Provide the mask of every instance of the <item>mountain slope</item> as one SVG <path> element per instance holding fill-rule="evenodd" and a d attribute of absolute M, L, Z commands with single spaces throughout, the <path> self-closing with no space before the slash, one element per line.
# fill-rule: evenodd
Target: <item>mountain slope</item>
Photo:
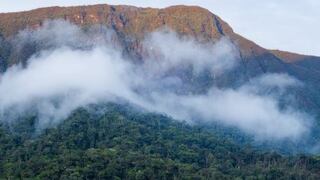
<path fill-rule="evenodd" d="M 135 108 L 112 104 L 103 107 L 109 110 L 102 114 L 91 113 L 85 109 L 77 109 L 72 115 L 56 128 L 47 129 L 43 134 L 33 138 L 35 119 L 27 119 L 13 126 L 17 131 L 11 132 L 6 130 L 6 126 L 0 127 L 0 178 L 13 179 L 21 177 L 25 178 L 54 179 L 95 179 L 99 178 L 114 179 L 232 179 L 238 178 L 245 179 L 289 179 L 293 178 L 308 179 L 319 179 L 320 159 L 304 156 L 291 157 L 281 156 L 275 153 L 268 153 L 256 151 L 249 147 L 243 148 L 225 138 L 216 136 L 214 129 L 204 130 L 200 127 L 188 125 L 157 114 L 143 113 L 133 110 Z M 94 107 L 95 111 L 100 108 Z"/>
<path fill-rule="evenodd" d="M 115 6 L 102 4 L 100 5 L 82 6 L 74 7 L 56 7 L 42 8 L 25 12 L 11 13 L 0 13 L 0 31 L 2 36 L 7 37 L 17 34 L 21 30 L 28 28 L 34 29 L 42 26 L 43 22 L 49 19 L 64 19 L 81 26 L 86 26 L 95 24 L 99 24 L 116 29 L 118 33 L 126 34 L 126 35 L 134 37 L 142 38 L 144 34 L 156 30 L 164 25 L 180 33 L 193 36 L 200 40 L 216 40 L 223 36 L 228 36 L 239 45 L 244 55 L 248 55 L 268 53 L 268 50 L 264 49 L 253 42 L 248 40 L 233 32 L 232 28 L 225 22 L 222 19 L 203 8 L 195 6 L 174 6 L 163 9 L 147 8 L 139 8 L 132 6 Z M 281 58 L 286 62 L 289 62 L 286 56 L 278 56 L 280 54 L 284 54 L 287 52 L 273 51 L 270 52 Z"/>
<path fill-rule="evenodd" d="M 4 39 L 9 39 L 20 31 L 26 28 L 35 29 L 41 27 L 46 20 L 55 19 L 64 19 L 85 28 L 96 24 L 105 26 L 116 31 L 119 38 L 119 44 L 127 49 L 128 53 L 134 57 L 139 59 L 143 59 L 145 55 L 141 51 L 141 41 L 146 34 L 162 28 L 167 27 L 182 35 L 192 36 L 199 41 L 206 42 L 216 41 L 224 36 L 229 37 L 239 48 L 243 61 L 250 66 L 249 59 L 261 59 L 259 64 L 252 65 L 262 69 L 259 71 L 265 71 L 269 69 L 270 64 L 276 63 L 278 68 L 283 69 L 280 62 L 275 62 L 281 60 L 284 62 L 288 62 L 285 56 L 280 56 L 273 51 L 267 50 L 233 32 L 232 28 L 225 22 L 218 17 L 207 10 L 200 7 L 192 6 L 174 6 L 163 9 L 145 8 L 139 8 L 131 6 L 91 5 L 93 6 L 65 7 L 57 7 L 43 8 L 30 11 L 15 13 L 0 13 L 0 37 L 4 37 Z M 12 65 L 18 61 L 15 56 L 5 56 L 8 58 L 1 57 L 2 64 Z M 268 59 L 267 63 L 262 59 Z M 11 54 L 15 54 L 13 49 Z"/>
<path fill-rule="evenodd" d="M 179 36 L 191 38 L 201 43 L 212 43 L 216 42 L 222 38 L 228 38 L 236 46 L 239 53 L 239 64 L 229 72 L 225 72 L 218 76 L 209 73 L 202 76 L 197 77 L 188 69 L 178 69 L 176 73 L 180 76 L 187 88 L 183 89 L 183 93 L 193 93 L 197 94 L 207 92 L 211 85 L 223 88 L 236 88 L 249 81 L 257 77 L 270 73 L 279 73 L 288 74 L 301 81 L 304 85 L 296 88 L 291 91 L 291 95 L 298 101 L 298 107 L 316 117 L 319 115 L 320 103 L 320 97 L 318 92 L 320 91 L 320 64 L 317 57 L 304 56 L 300 55 L 289 55 L 290 53 L 275 51 L 270 51 L 263 48 L 233 32 L 232 28 L 224 21 L 204 8 L 192 6 L 174 6 L 162 9 L 148 8 L 141 8 L 130 6 L 94 5 L 90 6 L 66 7 L 57 7 L 43 8 L 30 11 L 14 13 L 0 13 L 0 69 L 3 72 L 14 64 L 21 63 L 25 65 L 30 57 L 48 49 L 53 48 L 47 40 L 35 41 L 27 35 L 22 44 L 18 38 L 25 32 L 34 32 L 30 30 L 37 30 L 44 25 L 47 20 L 59 19 L 63 19 L 80 26 L 83 31 L 90 31 L 93 26 L 95 29 L 95 33 L 103 33 L 105 27 L 113 32 L 111 39 L 111 43 L 117 46 L 124 56 L 135 62 L 139 62 L 148 60 L 148 55 L 145 50 L 143 42 L 148 34 L 163 28 L 168 28 L 177 33 Z M 57 29 L 63 33 L 64 27 Z M 301 59 L 296 62 L 291 59 Z"/>
<path fill-rule="evenodd" d="M 284 156 L 271 152 L 259 151 L 247 146 L 252 140 L 236 126 L 234 133 L 217 122 L 214 124 L 198 122 L 191 126 L 162 115 L 150 113 L 121 104 L 122 100 L 119 104 L 110 104 L 105 107 L 79 108 L 55 127 L 40 127 L 39 118 L 33 108 L 14 122 L 6 121 L 7 116 L 0 117 L 0 178 L 13 179 L 17 178 L 88 179 L 104 178 L 109 179 L 234 179 L 319 179 L 320 162 L 318 157 L 307 155 Z M 94 33 L 90 36 L 89 41 L 94 41 L 95 33 L 102 33 L 106 28 L 112 32 L 111 41 L 127 60 L 131 60 L 137 65 L 148 60 L 148 55 L 144 50 L 143 41 L 149 33 L 165 28 L 169 28 L 180 36 L 194 39 L 202 44 L 218 42 L 222 38 L 229 38 L 239 53 L 239 64 L 231 70 L 217 75 L 210 72 L 205 72 L 199 76 L 187 67 L 178 67 L 172 72 L 183 85 L 175 95 L 205 95 L 212 87 L 233 92 L 266 74 L 288 74 L 299 80 L 303 84 L 290 89 L 279 98 L 280 113 L 283 104 L 296 105 L 298 109 L 314 115 L 316 121 L 311 128 L 310 138 L 295 142 L 285 139 L 281 144 L 287 152 L 311 152 L 318 151 L 315 145 L 320 138 L 318 117 L 320 113 L 320 77 L 318 57 L 298 55 L 280 51 L 271 51 L 263 48 L 235 33 L 228 24 L 207 10 L 199 7 L 187 6 L 174 6 L 163 9 L 141 8 L 130 6 L 95 5 L 91 6 L 43 8 L 25 12 L 0 14 L 0 71 L 4 72 L 13 65 L 20 63 L 25 66 L 31 57 L 38 57 L 39 53 L 57 48 L 45 38 L 37 41 L 27 37 L 22 43 L 18 42 L 22 32 L 33 32 L 43 27 L 47 20 L 62 19 L 77 25 L 85 32 L 90 32 L 94 26 Z M 59 109 L 60 93 L 56 96 L 49 96 L 49 101 L 35 105 L 41 106 L 50 104 L 49 110 Z M 86 49 L 86 43 L 68 47 L 72 50 Z M 298 102 L 297 104 L 280 100 L 287 95 Z M 263 87 L 263 93 L 267 93 L 263 100 L 270 100 L 270 89 Z M 62 100 L 69 101 L 63 98 L 79 90 L 76 85 L 75 90 L 62 95 Z M 278 150 L 271 139 L 271 147 L 264 141 L 269 150 Z M 81 69 L 79 84 L 85 84 L 81 78 L 84 71 Z M 47 70 L 40 69 L 42 74 L 53 69 L 51 65 Z M 3 115 L 16 115 L 13 110 Z M 24 92 L 25 82 L 22 82 L 23 86 L 19 91 Z M 58 82 L 62 82 L 65 77 L 59 77 Z M 196 113 L 196 120 L 202 121 Z M 63 31 L 67 27 L 58 27 Z M 273 105 L 271 100 L 271 110 L 274 110 Z M 230 103 L 234 103 L 232 97 Z M 240 105 L 246 106 L 246 102 Z M 147 87 L 143 90 L 148 91 Z"/>
<path fill-rule="evenodd" d="M 37 50 L 30 46 L 22 48 L 24 56 L 18 55 L 22 52 L 16 52 L 18 48 L 13 44 L 9 42 L 18 32 L 26 28 L 35 29 L 41 27 L 46 20 L 59 19 L 64 19 L 85 28 L 95 25 L 105 26 L 115 31 L 117 36 L 115 43 L 123 47 L 130 58 L 143 60 L 146 56 L 142 50 L 142 46 L 141 42 L 148 33 L 167 27 L 183 36 L 190 36 L 201 42 L 214 42 L 224 36 L 230 38 L 235 45 L 239 47 L 239 51 L 243 62 L 243 66 L 239 76 L 247 79 L 258 74 L 269 72 L 287 72 L 304 80 L 307 75 L 303 76 L 304 70 L 310 71 L 310 74 L 319 74 L 315 69 L 319 68 L 318 62 L 312 61 L 312 66 L 303 66 L 300 70 L 300 64 L 296 64 L 298 67 L 288 65 L 282 62 L 288 62 L 285 56 L 280 56 L 273 51 L 267 50 L 233 32 L 232 28 L 225 22 L 217 16 L 207 10 L 200 7 L 192 6 L 174 6 L 163 9 L 145 8 L 140 8 L 129 6 L 94 5 L 90 6 L 66 7 L 57 7 L 43 8 L 30 11 L 14 13 L 0 13 L 0 35 L 4 40 L 0 40 L 1 46 L 0 51 L 0 60 L 2 65 L 2 69 L 5 69 L 13 64 L 20 62 L 27 58 Z M 5 51 L 10 54 L 1 54 L 2 47 L 10 47 Z"/>
<path fill-rule="evenodd" d="M 268 52 L 254 43 L 234 33 L 231 27 L 217 16 L 207 10 L 200 7 L 182 6 L 174 6 L 163 9 L 145 8 L 139 8 L 131 6 L 92 5 L 94 6 L 65 7 L 59 7 L 43 8 L 25 12 L 15 13 L 8 13 L 0 14 L 0 32 L 3 36 L 8 37 L 14 35 L 20 30 L 27 28 L 31 28 L 32 29 L 41 27 L 45 20 L 58 18 L 67 20 L 83 27 L 95 24 L 105 25 L 110 28 L 115 29 L 117 33 L 140 40 L 146 33 L 154 31 L 164 26 L 169 27 L 180 34 L 192 36 L 201 41 L 214 41 L 224 36 L 230 37 L 234 42 L 240 46 L 243 56 L 259 55 Z M 127 45 L 132 48 L 137 48 L 137 42 Z"/>
<path fill-rule="evenodd" d="M 223 37 L 229 38 L 236 47 L 239 52 L 240 64 L 230 72 L 224 73 L 218 77 L 214 74 L 209 74 L 201 78 L 201 82 L 195 82 L 192 73 L 185 69 L 182 75 L 185 83 L 193 90 L 192 93 L 202 93 L 208 90 L 207 86 L 213 84 L 219 87 L 238 87 L 245 82 L 247 82 L 256 77 L 269 73 L 283 73 L 288 74 L 301 81 L 304 85 L 293 90 L 292 94 L 298 102 L 298 106 L 317 117 L 319 113 L 320 105 L 320 97 L 318 93 L 320 90 L 320 64 L 317 57 L 290 55 L 290 53 L 275 51 L 270 51 L 263 48 L 233 32 L 232 28 L 225 22 L 218 17 L 207 10 L 200 7 L 190 6 L 175 6 L 162 9 L 146 8 L 140 8 L 129 6 L 94 5 L 90 6 L 68 7 L 59 7 L 43 8 L 30 11 L 14 13 L 0 13 L 0 65 L 2 72 L 11 66 L 18 63 L 26 64 L 26 62 L 31 56 L 52 47 L 45 45 L 46 41 L 40 42 L 36 42 L 27 38 L 22 44 L 16 43 L 16 38 L 20 31 L 27 29 L 38 29 L 44 25 L 45 21 L 55 19 L 63 19 L 80 26 L 85 31 L 94 26 L 101 31 L 105 27 L 113 31 L 112 43 L 117 45 L 123 51 L 123 55 L 134 61 L 144 61 L 148 59 L 148 54 L 144 51 L 143 42 L 148 33 L 167 27 L 174 31 L 180 36 L 193 38 L 197 41 L 202 42 L 216 42 Z M 299 59 L 296 62 L 292 59 Z"/>

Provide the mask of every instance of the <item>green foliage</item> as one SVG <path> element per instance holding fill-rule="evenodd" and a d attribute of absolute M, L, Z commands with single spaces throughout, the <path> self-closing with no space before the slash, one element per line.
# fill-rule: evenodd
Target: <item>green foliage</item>
<path fill-rule="evenodd" d="M 147 113 L 136 112 L 125 107 L 117 105 L 108 105 L 104 114 L 93 114 L 84 109 L 80 109 L 75 112 L 67 119 L 55 128 L 46 129 L 39 135 L 35 136 L 30 132 L 34 132 L 35 118 L 29 118 L 23 123 L 19 122 L 10 132 L 4 124 L 0 130 L 0 179 L 32 178 L 39 179 L 320 179 L 320 159 L 307 156 L 298 156 L 292 157 L 284 156 L 274 153 L 262 153 L 247 147 L 243 148 L 223 138 L 217 136 L 212 132 L 181 122 L 176 122 L 165 116 Z"/>

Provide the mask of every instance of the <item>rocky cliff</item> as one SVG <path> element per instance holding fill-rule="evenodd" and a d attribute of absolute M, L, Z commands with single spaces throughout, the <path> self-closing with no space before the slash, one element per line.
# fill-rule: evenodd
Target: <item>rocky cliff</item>
<path fill-rule="evenodd" d="M 42 26 L 43 22 L 49 19 L 63 19 L 84 27 L 96 24 L 100 24 L 113 29 L 118 33 L 121 34 L 139 39 L 143 38 L 146 33 L 151 32 L 163 27 L 167 27 L 177 32 L 182 35 L 188 35 L 193 37 L 200 41 L 215 41 L 223 36 L 227 36 L 240 47 L 241 51 L 244 56 L 258 55 L 267 52 L 263 48 L 233 32 L 232 28 L 220 18 L 203 8 L 194 6 L 174 6 L 163 9 L 145 8 L 141 8 L 130 6 L 92 5 L 94 6 L 66 7 L 55 7 L 43 8 L 30 11 L 14 13 L 4 13 L 0 14 L 0 32 L 5 37 L 9 37 L 14 35 L 20 30 L 27 28 L 38 28 Z"/>

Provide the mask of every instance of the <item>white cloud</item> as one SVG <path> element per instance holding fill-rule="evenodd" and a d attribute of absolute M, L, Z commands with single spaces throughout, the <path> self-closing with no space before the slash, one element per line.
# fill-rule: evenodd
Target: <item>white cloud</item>
<path fill-rule="evenodd" d="M 256 94 L 255 93 L 242 88 L 236 89 L 221 89 L 213 88 L 208 94 L 202 95 L 192 95 L 184 96 L 173 94 L 153 94 L 156 103 L 155 104 L 157 110 L 170 115 L 177 119 L 192 119 L 208 121 L 216 121 L 231 126 L 237 127 L 246 132 L 254 135 L 258 139 L 271 139 L 275 140 L 284 139 L 299 139 L 303 134 L 308 133 L 309 125 L 311 117 L 306 114 L 291 108 L 281 109 L 279 104 L 279 100 L 273 96 Z M 273 76 L 277 76 L 277 74 L 273 74 Z"/>
<path fill-rule="evenodd" d="M 151 62 L 147 68 L 152 68 L 156 71 L 164 71 L 168 69 L 173 68 L 182 64 L 193 65 L 195 72 L 196 73 L 200 71 L 209 67 L 211 72 L 217 73 L 220 71 L 225 71 L 234 67 L 235 63 L 237 63 L 233 60 L 239 57 L 237 48 L 232 45 L 230 40 L 226 38 L 223 38 L 215 44 L 200 44 L 195 42 L 195 40 L 189 37 L 178 37 L 178 34 L 171 31 L 161 30 L 153 33 L 144 41 L 145 47 L 148 47 L 149 55 L 151 59 L 146 63 Z"/>
<path fill-rule="evenodd" d="M 174 33 L 167 33 L 159 32 L 150 35 L 144 44 L 150 55 L 145 64 L 134 64 L 129 60 L 123 59 L 120 51 L 108 46 L 107 42 L 94 45 L 89 42 L 73 38 L 72 33 L 80 37 L 89 37 L 73 25 L 64 24 L 64 29 L 71 32 L 64 32 L 71 35 L 71 40 L 64 36 L 64 33 L 54 31 L 54 40 L 46 37 L 53 35 L 50 30 L 64 22 L 54 21 L 49 25 L 34 32 L 22 32 L 22 37 L 31 37 L 35 41 L 54 41 L 45 43 L 52 44 L 57 48 L 45 50 L 29 59 L 27 67 L 16 66 L 11 68 L 3 74 L 0 83 L 0 116 L 7 121 L 14 120 L 18 116 L 23 116 L 27 113 L 33 112 L 39 115 L 39 126 L 43 127 L 57 123 L 69 115 L 71 111 L 79 107 L 102 102 L 116 102 L 120 99 L 125 100 L 150 111 L 164 113 L 178 120 L 186 120 L 190 122 L 199 121 L 217 121 L 229 126 L 234 126 L 260 139 L 298 139 L 308 132 L 310 122 L 312 118 L 300 111 L 289 106 L 281 108 L 277 97 L 259 92 L 259 88 L 263 89 L 267 86 L 285 89 L 291 86 L 299 85 L 298 81 L 285 74 L 269 74 L 255 79 L 235 89 L 231 88 L 222 89 L 212 86 L 207 94 L 189 94 L 179 93 L 174 89 L 184 83 L 180 76 L 168 74 L 172 69 L 176 70 L 187 65 L 196 68 L 199 73 L 208 67 L 212 73 L 225 71 L 237 65 L 237 55 L 232 44 L 228 40 L 224 39 L 215 44 L 202 45 L 191 39 L 178 38 Z M 154 55 L 154 50 L 150 49 L 150 45 L 157 46 L 157 51 Z M 89 43 L 89 48 L 79 48 L 79 43 L 86 47 Z M 158 66 L 161 59 L 161 68 L 149 68 Z M 58 40 L 64 38 L 67 43 Z M 252 87 L 258 90 L 252 92 Z M 226 59 L 230 63 L 225 63 Z"/>

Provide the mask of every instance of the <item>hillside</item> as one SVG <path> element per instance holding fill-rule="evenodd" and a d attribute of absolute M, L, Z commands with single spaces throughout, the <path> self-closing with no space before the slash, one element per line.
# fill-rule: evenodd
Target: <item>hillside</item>
<path fill-rule="evenodd" d="M 233 32 L 232 28 L 220 18 L 203 8 L 192 6 L 175 6 L 162 9 L 146 8 L 141 8 L 130 6 L 94 5 L 90 6 L 68 7 L 55 7 L 43 8 L 30 11 L 14 13 L 6 13 L 0 14 L 0 37 L 2 36 L 4 40 L 0 42 L 1 46 L 0 51 L 0 64 L 3 71 L 12 65 L 17 63 L 26 61 L 31 55 L 43 49 L 42 45 L 29 43 L 22 47 L 18 47 L 10 40 L 20 31 L 26 28 L 37 29 L 42 26 L 45 21 L 55 19 L 63 19 L 80 26 L 85 29 L 95 25 L 104 26 L 114 31 L 116 37 L 112 38 L 114 44 L 118 44 L 125 55 L 134 60 L 141 61 L 145 60 L 148 56 L 143 49 L 142 42 L 147 34 L 165 27 L 171 29 L 180 35 L 194 38 L 198 41 L 203 43 L 208 42 L 216 42 L 222 37 L 226 37 L 230 38 L 234 45 L 238 47 L 242 64 L 232 73 L 224 75 L 223 78 L 216 79 L 217 86 L 234 86 L 253 77 L 266 73 L 287 73 L 306 83 L 308 91 L 307 95 L 299 95 L 300 100 L 309 110 L 316 111 L 320 108 L 320 101 L 316 95 L 320 88 L 318 85 L 320 81 L 320 65 L 318 57 L 297 55 L 290 53 L 279 51 L 269 51 Z"/>
<path fill-rule="evenodd" d="M 182 35 L 191 36 L 201 42 L 213 42 L 224 36 L 228 37 L 238 46 L 244 62 L 248 62 L 251 59 L 263 59 L 268 58 L 268 61 L 277 61 L 278 58 L 287 63 L 295 62 L 295 59 L 311 59 L 312 63 L 318 60 L 318 57 L 302 56 L 294 56 L 282 51 L 269 51 L 233 32 L 232 28 L 220 18 L 202 7 L 178 6 L 174 6 L 163 9 L 145 8 L 141 8 L 130 6 L 101 5 L 97 5 L 73 7 L 55 7 L 43 8 L 30 11 L 13 13 L 0 13 L 0 35 L 3 39 L 0 51 L 0 59 L 3 65 L 7 66 L 18 62 L 15 56 L 9 55 L 5 53 L 1 53 L 2 48 L 7 47 L 6 41 L 14 36 L 20 31 L 24 29 L 36 29 L 42 26 L 45 21 L 55 19 L 63 19 L 85 28 L 96 24 L 105 26 L 116 31 L 118 38 L 119 44 L 124 47 L 133 58 L 143 59 L 145 55 L 141 50 L 141 41 L 146 34 L 162 28 L 167 27 Z M 260 63 L 260 67 L 264 72 L 268 65 L 264 63 Z M 11 54 L 15 54 L 14 50 L 11 50 Z"/>
<path fill-rule="evenodd" d="M 100 24 L 116 30 L 120 34 L 141 39 L 146 33 L 154 31 L 161 27 L 166 26 L 181 34 L 193 36 L 202 41 L 209 41 L 216 40 L 222 36 L 227 35 L 239 44 L 242 48 L 244 54 L 258 53 L 259 54 L 266 51 L 255 44 L 234 33 L 229 25 L 218 17 L 202 7 L 178 6 L 174 6 L 163 9 L 144 8 L 140 8 L 129 6 L 93 5 L 95 6 L 69 7 L 54 7 L 38 9 L 26 12 L 0 14 L 0 20 L 1 34 L 6 37 L 14 35 L 20 30 L 27 28 L 39 28 L 45 20 L 61 18 L 81 26 L 87 26 L 95 24 Z"/>
<path fill-rule="evenodd" d="M 215 14 L 203 8 L 195 6 L 174 6 L 162 9 L 100 4 L 88 6 L 66 7 L 51 7 L 13 13 L 0 13 L 0 179 L 34 178 L 41 179 L 206 179 L 320 179 L 319 143 L 320 139 L 320 58 L 283 51 L 266 49 L 234 32 L 230 26 Z"/>
<path fill-rule="evenodd" d="M 259 54 L 268 53 L 269 50 L 264 49 L 253 42 L 233 32 L 232 28 L 220 18 L 202 7 L 178 6 L 174 6 L 163 9 L 145 8 L 140 8 L 132 6 L 115 6 L 102 4 L 98 5 L 75 7 L 51 7 L 38 9 L 30 11 L 14 13 L 0 13 L 0 36 L 9 37 L 18 33 L 18 31 L 28 28 L 35 29 L 41 27 L 44 21 L 52 19 L 63 19 L 84 27 L 96 24 L 103 25 L 114 29 L 119 33 L 124 35 L 141 39 L 146 33 L 154 31 L 164 26 L 168 27 L 179 33 L 186 35 L 191 35 L 201 41 L 213 41 L 218 39 L 223 36 L 228 36 L 238 45 L 244 56 L 261 55 Z M 270 51 L 285 62 L 290 62 L 294 59 L 304 59 L 291 56 L 285 51 Z M 135 48 L 132 43 L 133 48 Z"/>
<path fill-rule="evenodd" d="M 229 140 L 216 135 L 214 129 L 204 130 L 200 127 L 188 125 L 184 123 L 177 122 L 167 117 L 155 114 L 137 112 L 130 107 L 108 104 L 108 111 L 104 114 L 97 115 L 89 113 L 87 109 L 80 109 L 76 111 L 66 120 L 56 128 L 47 129 L 43 134 L 37 137 L 33 137 L 33 131 L 35 120 L 31 118 L 14 126 L 19 133 L 8 132 L 3 125 L 0 131 L 0 178 L 11 179 L 19 178 L 54 179 L 155 179 L 233 179 L 237 178 L 244 179 L 289 179 L 293 178 L 306 179 L 319 179 L 320 160 L 306 156 L 288 157 L 282 156 L 276 153 L 260 152 L 248 147 L 242 148 Z"/>

